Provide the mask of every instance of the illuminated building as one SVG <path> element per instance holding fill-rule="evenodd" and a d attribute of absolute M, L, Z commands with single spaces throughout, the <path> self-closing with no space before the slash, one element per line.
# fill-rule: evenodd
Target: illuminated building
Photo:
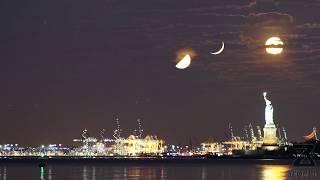
<path fill-rule="evenodd" d="M 149 155 L 157 155 L 163 152 L 164 152 L 164 145 L 163 147 L 164 141 L 160 139 L 159 139 L 155 136 L 147 136 L 143 139 L 133 135 L 130 135 L 127 139 L 121 138 L 117 139 L 112 147 L 112 150 L 114 154 L 124 156 L 128 156 Z"/>
<path fill-rule="evenodd" d="M 115 155 L 126 156 L 150 155 L 157 155 L 163 152 L 164 152 L 164 145 L 163 147 L 164 141 L 162 140 L 157 138 L 157 136 L 151 136 L 149 135 L 144 138 L 142 138 L 143 128 L 142 130 L 141 120 L 139 119 L 137 120 L 138 124 L 138 129 L 133 131 L 135 135 L 131 135 L 127 138 L 122 138 L 120 134 L 122 130 L 120 128 L 119 119 L 117 118 L 116 120 L 117 126 L 113 136 L 114 138 L 114 143 L 111 147 L 111 153 Z"/>
<path fill-rule="evenodd" d="M 80 148 L 80 150 L 77 150 L 75 153 L 75 155 L 82 156 L 93 156 L 95 152 L 96 145 L 98 141 L 95 137 L 89 137 L 89 135 L 86 129 L 82 131 L 81 138 L 82 139 L 73 139 L 73 142 L 82 142 L 83 144 Z"/>
<path fill-rule="evenodd" d="M 203 153 L 201 154 L 220 154 L 222 151 L 222 144 L 218 142 L 216 142 L 212 139 L 214 138 L 209 138 L 208 140 L 202 143 L 201 144 L 201 149 Z"/>

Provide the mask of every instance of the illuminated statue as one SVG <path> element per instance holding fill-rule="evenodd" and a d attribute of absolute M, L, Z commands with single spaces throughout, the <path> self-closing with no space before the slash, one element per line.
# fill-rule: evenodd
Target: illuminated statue
<path fill-rule="evenodd" d="M 268 100 L 266 96 L 267 96 L 267 92 L 264 92 L 263 94 L 266 105 L 265 110 L 265 120 L 267 125 L 272 125 L 274 124 L 273 119 L 273 107 L 270 100 Z"/>
<path fill-rule="evenodd" d="M 264 129 L 263 147 L 263 149 L 268 150 L 274 150 L 278 149 L 278 139 L 276 135 L 276 131 L 277 129 L 274 123 L 273 118 L 273 107 L 271 101 L 267 99 L 267 92 L 264 92 L 263 94 L 266 105 L 265 110 L 265 123 L 266 121 L 263 131 Z"/>

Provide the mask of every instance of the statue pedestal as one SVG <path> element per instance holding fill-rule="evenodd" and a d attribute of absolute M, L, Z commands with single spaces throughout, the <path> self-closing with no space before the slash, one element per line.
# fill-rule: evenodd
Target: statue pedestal
<path fill-rule="evenodd" d="M 262 147 L 265 150 L 271 151 L 273 150 L 277 150 L 279 148 L 278 141 L 276 134 L 276 131 L 277 129 L 274 124 L 266 124 L 263 130 L 264 130 L 264 137 Z"/>

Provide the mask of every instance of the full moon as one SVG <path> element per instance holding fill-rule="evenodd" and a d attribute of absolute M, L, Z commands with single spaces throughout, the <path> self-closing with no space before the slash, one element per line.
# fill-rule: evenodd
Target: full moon
<path fill-rule="evenodd" d="M 283 46 L 284 44 L 282 40 L 278 37 L 272 37 L 268 39 L 265 43 L 266 48 L 266 52 L 269 54 L 276 55 L 281 54 L 283 50 Z"/>

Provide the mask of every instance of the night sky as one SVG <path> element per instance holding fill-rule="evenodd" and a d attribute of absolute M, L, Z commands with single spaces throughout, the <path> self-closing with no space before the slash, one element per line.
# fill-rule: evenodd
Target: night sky
<path fill-rule="evenodd" d="M 262 91 L 267 91 L 275 109 L 274 114 L 275 122 L 286 128 L 290 140 L 298 140 L 315 126 L 320 127 L 320 0 L 125 0 L 33 0 L 27 1 L 1 0 L 0 5 L 0 128 L 0 143 L 18 143 L 24 145 L 34 145 L 52 143 L 72 144 L 72 138 L 78 138 L 84 128 L 92 135 L 98 137 L 99 130 L 106 129 L 107 135 L 111 138 L 115 124 L 115 116 L 119 117 L 124 136 L 128 136 L 137 126 L 137 118 L 142 119 L 145 134 L 153 134 L 165 139 L 169 143 L 188 143 L 191 138 L 197 144 L 211 136 L 218 140 L 225 139 L 228 125 L 231 121 L 236 135 L 242 135 L 243 126 L 250 124 L 264 126 L 264 103 Z M 175 68 L 177 51 L 188 48 L 197 53 L 188 69 L 180 70 Z M 270 36 L 279 36 L 285 44 L 283 54 L 275 56 L 266 53 L 264 43 Z M 221 41 L 225 41 L 225 51 L 220 55 L 211 55 L 210 52 L 220 49 Z"/>

